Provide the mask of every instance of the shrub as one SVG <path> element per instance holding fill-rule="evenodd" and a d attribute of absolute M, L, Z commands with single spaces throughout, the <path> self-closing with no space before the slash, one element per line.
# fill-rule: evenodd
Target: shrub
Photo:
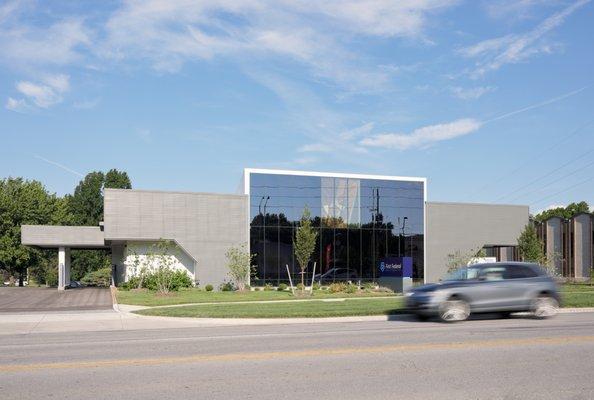
<path fill-rule="evenodd" d="M 214 291 L 213 290 L 214 288 L 212 284 L 208 284 L 205 286 L 205 290 L 208 292 Z"/>
<path fill-rule="evenodd" d="M 340 282 L 336 283 L 332 283 L 328 288 L 328 291 L 331 293 L 337 293 L 344 292 L 346 289 L 347 284 Z"/>
<path fill-rule="evenodd" d="M 315 290 L 321 290 L 322 287 L 320 283 L 318 282 L 314 282 L 312 286 L 312 289 Z"/>
<path fill-rule="evenodd" d="M 261 288 L 260 287 L 256 287 L 255 286 L 254 291 L 261 291 Z"/>
<path fill-rule="evenodd" d="M 169 290 L 177 291 L 182 288 L 188 288 L 193 286 L 193 282 L 189 275 L 185 271 L 181 270 L 177 270 L 173 272 L 170 283 Z"/>
<path fill-rule="evenodd" d="M 357 292 L 358 290 L 359 289 L 357 285 L 351 284 L 347 284 L 345 288 L 345 292 L 349 294 L 353 294 Z"/>
<path fill-rule="evenodd" d="M 58 273 L 57 268 L 50 268 L 46 271 L 45 278 L 46 286 L 52 287 L 58 285 Z"/>
<path fill-rule="evenodd" d="M 232 282 L 226 282 L 220 285 L 220 290 L 226 292 L 230 291 L 234 291 L 235 289 L 235 288 Z"/>
<path fill-rule="evenodd" d="M 274 286 L 273 288 L 272 284 L 268 283 L 266 284 L 265 285 L 263 289 L 265 291 L 270 291 L 274 290 Z"/>
<path fill-rule="evenodd" d="M 97 270 L 86 273 L 81 280 L 85 285 L 91 286 L 95 286 L 106 287 L 110 285 L 111 281 L 111 267 L 102 268 Z"/>
<path fill-rule="evenodd" d="M 365 282 L 363 285 L 363 289 L 367 291 L 371 291 L 376 289 L 377 285 L 375 282 Z"/>
<path fill-rule="evenodd" d="M 300 284 L 297 284 L 296 288 L 301 291 L 304 291 L 305 287 L 306 286 L 302 283 L 298 283 Z"/>
<path fill-rule="evenodd" d="M 287 285 L 285 283 L 281 283 L 280 285 L 279 283 L 277 290 L 279 291 L 283 291 L 287 290 Z"/>
<path fill-rule="evenodd" d="M 126 286 L 130 289 L 132 289 L 141 288 L 142 286 L 140 280 L 141 279 L 137 276 L 133 276 L 129 278 L 128 281 L 123 284 L 122 285 L 122 286 Z"/>

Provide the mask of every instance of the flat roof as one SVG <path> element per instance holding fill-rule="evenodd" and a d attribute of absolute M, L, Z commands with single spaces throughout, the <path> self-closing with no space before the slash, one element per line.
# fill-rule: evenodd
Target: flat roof
<path fill-rule="evenodd" d="M 247 174 L 254 173 L 284 175 L 305 176 L 327 177 L 331 177 L 361 179 L 390 180 L 410 181 L 419 182 L 426 182 L 426 178 L 422 177 L 410 177 L 386 175 L 359 174 L 351 173 L 340 173 L 330 172 L 310 171 L 288 170 L 271 169 L 245 168 L 243 173 Z"/>
<path fill-rule="evenodd" d="M 50 248 L 65 247 L 87 249 L 102 248 L 106 248 L 104 233 L 99 226 L 67 226 L 45 225 L 21 225 L 21 242 L 23 245 L 34 246 L 45 248 Z"/>
<path fill-rule="evenodd" d="M 289 170 L 250 168 L 244 168 L 244 193 L 249 193 L 249 175 L 253 173 L 260 174 L 282 175 L 301 176 L 326 177 L 359 179 L 384 180 L 415 182 L 420 182 L 424 184 L 426 193 L 426 186 L 427 178 L 421 177 L 409 177 L 401 176 L 381 175 L 365 174 L 343 173 L 312 171 Z"/>

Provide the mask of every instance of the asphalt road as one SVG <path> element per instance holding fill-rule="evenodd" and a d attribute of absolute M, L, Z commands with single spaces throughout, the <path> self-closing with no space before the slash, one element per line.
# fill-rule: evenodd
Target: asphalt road
<path fill-rule="evenodd" d="M 418 323 L 401 316 L 397 321 L 291 325 L 221 327 L 101 332 L 87 332 L 20 335 L 3 335 L 0 344 L 0 399 L 11 399 L 177 399 L 491 399 L 594 399 L 594 313 L 562 314 L 551 320 L 542 321 L 523 318 L 504 320 L 485 319 L 450 325 L 438 323 Z"/>

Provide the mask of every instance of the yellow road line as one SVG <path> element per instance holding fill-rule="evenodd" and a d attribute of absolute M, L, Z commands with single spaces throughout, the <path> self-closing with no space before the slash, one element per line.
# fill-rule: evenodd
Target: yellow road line
<path fill-rule="evenodd" d="M 0 365 L 0 372 L 29 372 L 48 369 L 75 369 L 98 368 L 130 366 L 147 366 L 188 363 L 264 360 L 280 358 L 290 358 L 346 355 L 353 354 L 367 354 L 391 352 L 402 352 L 436 350 L 445 350 L 475 348 L 494 348 L 511 346 L 556 345 L 587 343 L 594 342 L 594 336 L 563 336 L 561 337 L 548 337 L 517 339 L 504 339 L 461 342 L 441 343 L 407 344 L 369 347 L 356 347 L 294 351 L 286 351 L 251 353 L 240 353 L 209 355 L 197 355 L 170 357 L 123 359 L 47 363 Z"/>

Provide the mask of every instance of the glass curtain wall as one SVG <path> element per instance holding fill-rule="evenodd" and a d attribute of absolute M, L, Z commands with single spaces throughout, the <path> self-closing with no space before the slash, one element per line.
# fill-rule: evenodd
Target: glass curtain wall
<path fill-rule="evenodd" d="M 293 252 L 293 240 L 305 207 L 310 210 L 313 228 L 319 233 L 312 261 L 305 273 L 306 282 L 311 282 L 314 261 L 316 265 L 316 275 L 320 274 L 324 283 L 339 281 L 373 281 L 378 278 L 378 264 L 387 257 L 408 256 L 413 258 L 413 279 L 423 280 L 424 240 L 424 203 L 423 182 L 286 175 L 250 173 L 250 245 L 257 271 L 254 285 L 288 283 L 287 265 L 294 282 L 301 282 L 300 269 Z"/>

